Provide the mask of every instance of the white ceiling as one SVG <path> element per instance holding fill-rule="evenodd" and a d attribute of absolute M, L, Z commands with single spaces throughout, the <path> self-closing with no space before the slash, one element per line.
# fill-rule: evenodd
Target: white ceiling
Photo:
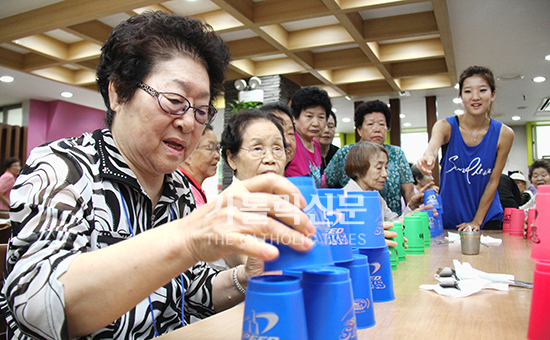
<path fill-rule="evenodd" d="M 498 77 L 520 74 L 524 79 L 497 81 L 496 118 L 509 125 L 522 125 L 529 121 L 540 120 L 550 120 L 550 115 L 537 115 L 537 109 L 544 98 L 550 97 L 550 61 L 545 60 L 545 56 L 550 54 L 550 0 L 447 0 L 456 67 L 459 73 L 469 65 L 480 65 L 490 67 Z M 104 106 L 100 95 L 93 91 L 60 83 L 2 67 L 0 67 L 0 75 L 11 75 L 16 79 L 12 84 L 0 83 L 0 106 L 18 103 L 30 98 L 47 101 L 54 100 L 62 100 L 103 110 Z M 410 96 L 401 98 L 401 111 L 406 117 L 401 121 L 412 123 L 411 128 L 425 127 L 425 96 L 437 95 L 439 119 L 453 114 L 458 105 L 451 102 L 458 92 L 453 88 L 431 90 L 412 91 Z M 0 18 L 5 17 L 57 2 L 50 0 L 0 0 Z M 340 120 L 345 117 L 353 118 L 353 103 L 341 97 L 332 99 L 339 119 L 338 132 L 353 132 L 353 121 L 345 124 Z M 548 80 L 542 83 L 533 83 L 532 78 L 536 76 L 545 76 Z M 68 99 L 58 96 L 63 91 L 73 92 L 74 96 Z M 511 117 L 517 115 L 523 118 L 519 121 L 512 121 Z M 377 96 L 380 100 L 388 101 L 389 97 Z"/>

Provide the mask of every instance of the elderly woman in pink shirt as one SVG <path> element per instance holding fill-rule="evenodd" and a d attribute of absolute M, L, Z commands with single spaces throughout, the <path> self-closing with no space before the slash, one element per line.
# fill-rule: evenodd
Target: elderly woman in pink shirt
<path fill-rule="evenodd" d="M 10 203 L 9 195 L 12 188 L 15 182 L 16 178 L 19 174 L 21 170 L 21 165 L 19 159 L 15 157 L 9 157 L 4 162 L 4 168 L 6 169 L 4 173 L 0 178 L 0 210 L 9 211 Z"/>

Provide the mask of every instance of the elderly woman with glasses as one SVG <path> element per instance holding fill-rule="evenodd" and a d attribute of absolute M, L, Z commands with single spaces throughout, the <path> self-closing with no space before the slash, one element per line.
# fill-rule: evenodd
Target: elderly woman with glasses
<path fill-rule="evenodd" d="M 259 175 L 270 173 L 284 175 L 286 161 L 285 142 L 284 131 L 281 125 L 281 119 L 272 114 L 263 112 L 259 110 L 244 110 L 234 115 L 228 122 L 223 132 L 221 144 L 222 150 L 222 157 L 233 170 L 235 178 L 240 181 L 252 178 Z"/>
<path fill-rule="evenodd" d="M 149 339 L 181 327 L 193 316 L 204 317 L 231 307 L 243 301 L 248 278 L 263 273 L 263 260 L 273 260 L 279 254 L 275 246 L 247 237 L 253 234 L 302 240 L 289 246 L 304 251 L 313 247 L 309 237 L 316 229 L 299 208 L 305 206 L 305 200 L 291 183 L 282 177 L 270 174 L 234 184 L 215 200 L 197 208 L 188 181 L 177 168 L 197 147 L 205 125 L 211 123 L 217 111 L 210 104 L 223 88 L 224 76 L 230 58 L 227 47 L 211 28 L 196 19 L 156 12 L 146 12 L 131 18 L 114 28 L 103 48 L 97 71 L 97 82 L 107 108 L 106 128 L 74 138 L 67 138 L 38 147 L 32 151 L 11 193 L 13 235 L 9 244 L 0 304 L 8 324 L 8 339 L 66 339 L 73 338 L 114 339 Z M 220 273 L 205 264 L 231 253 L 239 253 L 250 257 L 246 265 Z M 246 199 L 250 194 L 266 203 L 261 222 L 247 219 L 253 212 L 243 213 Z M 291 212 L 295 216 L 278 216 L 274 206 Z M 271 146 L 270 154 L 278 155 L 278 148 Z M 291 198 L 284 202 L 282 195 Z"/>
<path fill-rule="evenodd" d="M 203 191 L 202 185 L 205 179 L 216 175 L 218 163 L 220 159 L 220 147 L 216 136 L 211 125 L 207 125 L 204 130 L 197 147 L 189 157 L 183 161 L 178 169 L 186 176 L 190 183 L 195 201 L 197 207 L 204 205 L 207 201 L 206 193 Z"/>

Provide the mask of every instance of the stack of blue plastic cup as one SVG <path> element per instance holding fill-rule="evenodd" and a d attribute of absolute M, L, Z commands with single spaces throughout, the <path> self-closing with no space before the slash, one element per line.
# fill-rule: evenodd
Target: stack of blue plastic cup
<path fill-rule="evenodd" d="M 340 208 L 348 213 L 346 216 L 349 220 L 349 225 L 351 233 L 352 246 L 359 248 L 370 248 L 383 247 L 385 243 L 383 224 L 379 193 L 376 191 L 365 191 L 351 192 L 346 192 L 345 207 Z"/>
<path fill-rule="evenodd" d="M 331 265 L 334 263 L 331 252 L 330 246 L 327 241 L 329 240 L 329 227 L 323 211 L 319 205 L 318 192 L 312 177 L 289 177 L 288 179 L 298 188 L 307 202 L 307 206 L 303 211 L 310 219 L 315 226 L 317 231 L 313 239 L 316 243 L 311 250 L 304 252 L 295 250 L 291 248 L 285 243 L 286 239 L 281 239 L 279 243 L 271 241 L 278 249 L 280 253 L 278 258 L 272 261 L 266 261 L 264 265 L 265 271 L 278 271 L 290 268 L 302 268 L 310 266 Z"/>
<path fill-rule="evenodd" d="M 301 283 L 303 290 L 306 319 L 309 340 L 344 339 L 357 339 L 357 329 L 350 272 L 348 269 L 336 267 L 318 267 L 303 270 Z M 287 313 L 293 309 L 291 309 L 287 310 Z"/>
<path fill-rule="evenodd" d="M 329 238 L 328 242 L 330 246 L 332 257 L 335 262 L 340 261 L 348 261 L 353 259 L 352 247 L 350 237 L 350 229 L 348 223 L 348 212 L 341 208 L 345 207 L 344 202 L 344 189 L 318 189 L 319 196 L 319 200 L 323 208 L 323 211 L 330 227 L 328 234 Z"/>
<path fill-rule="evenodd" d="M 360 248 L 360 254 L 368 256 L 368 258 L 370 269 L 371 289 L 374 302 L 384 302 L 391 301 L 395 299 L 393 283 L 393 279 L 390 258 L 390 254 L 387 244 L 383 248 Z"/>
<path fill-rule="evenodd" d="M 367 256 L 358 254 L 355 254 L 352 261 L 339 262 L 335 262 L 335 265 L 341 267 L 349 269 L 352 282 L 354 301 L 354 307 L 357 324 L 357 328 L 360 329 L 371 327 L 375 325 L 375 318 L 373 304 L 371 284 L 369 284 L 370 280 L 370 270 Z"/>
<path fill-rule="evenodd" d="M 351 191 L 346 193 L 346 208 L 349 213 L 349 221 L 352 237 L 355 241 L 352 245 L 359 249 L 359 253 L 368 256 L 370 266 L 371 284 L 371 288 L 374 302 L 390 301 L 394 299 L 393 285 L 393 280 L 390 257 L 390 253 L 385 242 L 382 214 L 379 193 L 376 191 Z"/>
<path fill-rule="evenodd" d="M 307 328 L 303 295 L 299 279 L 293 276 L 279 275 L 267 275 L 250 278 L 248 281 L 247 293 L 245 299 L 245 306 L 242 331 L 243 329 L 242 339 L 248 339 L 252 338 L 261 339 L 280 339 L 299 340 L 308 339 Z"/>

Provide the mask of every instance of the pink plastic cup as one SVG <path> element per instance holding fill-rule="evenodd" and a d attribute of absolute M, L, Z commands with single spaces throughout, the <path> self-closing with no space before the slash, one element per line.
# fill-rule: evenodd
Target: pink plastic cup
<path fill-rule="evenodd" d="M 516 236 L 523 237 L 523 235 L 525 215 L 524 211 L 520 209 L 513 209 L 511 212 L 510 222 L 509 225 L 510 225 L 509 234 L 512 236 Z"/>
<path fill-rule="evenodd" d="M 514 208 L 506 208 L 504 209 L 503 224 L 503 233 L 509 233 L 511 213 Z"/>
<path fill-rule="evenodd" d="M 530 315 L 529 326 L 527 338 L 531 340 L 547 340 L 550 333 L 550 310 L 548 307 L 550 304 L 550 282 L 550 262 L 537 262 L 535 271 L 534 272 L 534 277 Z"/>
<path fill-rule="evenodd" d="M 529 241 L 532 237 L 532 232 L 533 224 L 535 219 L 536 209 L 532 208 L 528 210 L 527 227 L 527 231 L 526 236 Z"/>
<path fill-rule="evenodd" d="M 537 261 L 550 262 L 550 185 L 542 185 L 538 187 L 536 212 L 532 236 L 532 253 L 531 258 Z"/>

